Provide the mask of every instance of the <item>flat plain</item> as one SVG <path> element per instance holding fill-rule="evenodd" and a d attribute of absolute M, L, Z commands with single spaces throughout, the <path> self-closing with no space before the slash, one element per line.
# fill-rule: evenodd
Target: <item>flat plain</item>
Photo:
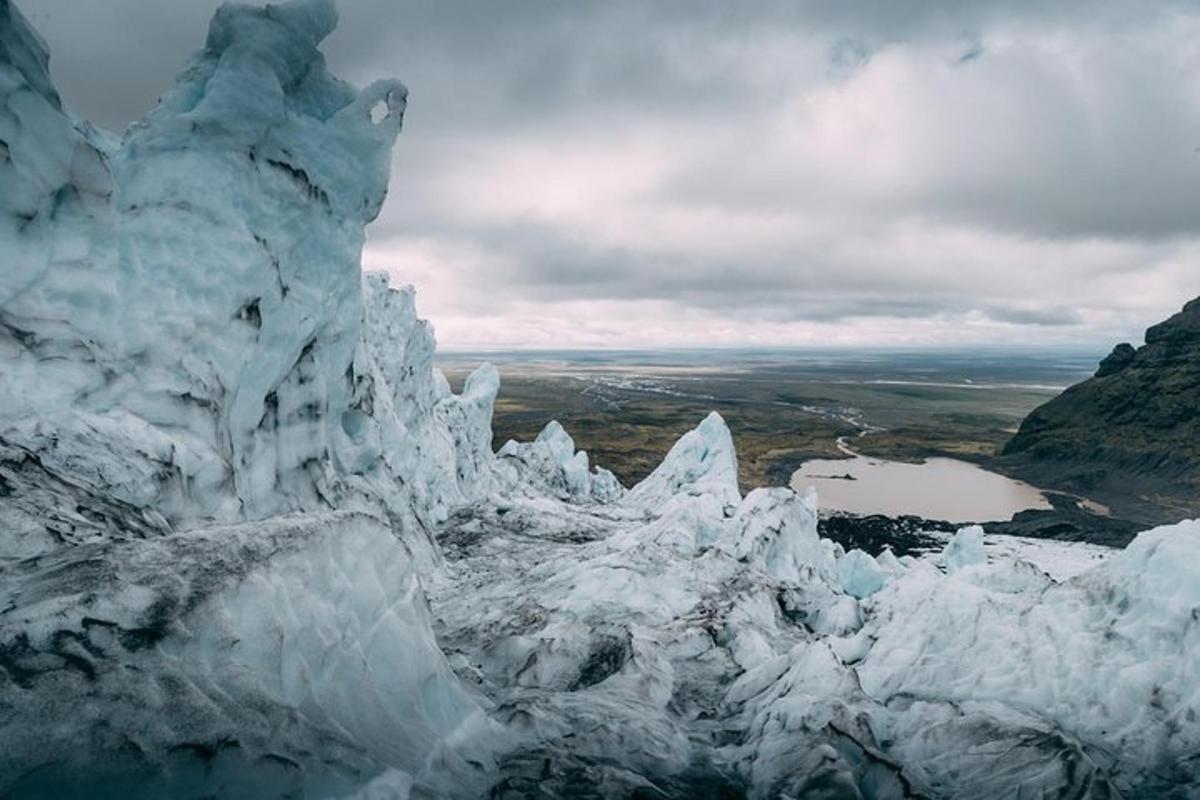
<path fill-rule="evenodd" d="M 987 464 L 1029 411 L 1091 373 L 1099 356 L 1093 351 L 1036 352 L 1032 351 L 681 350 L 673 351 L 536 351 L 444 354 L 439 364 L 456 389 L 471 369 L 487 360 L 497 365 L 502 377 L 493 425 L 496 448 L 509 439 L 530 440 L 552 419 L 558 419 L 596 464 L 610 468 L 626 486 L 636 483 L 658 464 L 674 442 L 713 409 L 724 415 L 736 440 L 742 489 L 784 485 L 803 460 L 842 457 L 839 439 L 865 455 L 914 462 L 938 455 Z"/>

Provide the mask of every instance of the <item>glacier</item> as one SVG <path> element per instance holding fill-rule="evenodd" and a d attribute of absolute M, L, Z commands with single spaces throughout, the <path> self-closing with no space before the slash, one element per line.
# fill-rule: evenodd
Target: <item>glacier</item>
<path fill-rule="evenodd" d="M 819 537 L 817 495 L 778 488 L 740 492 L 733 438 L 719 414 L 703 419 L 644 481 L 626 490 L 553 422 L 532 442 L 510 442 L 492 453 L 491 413 L 501 378 L 485 364 L 455 394 L 434 363 L 434 330 L 416 314 L 415 291 L 360 269 L 366 227 L 381 209 L 408 96 L 402 83 L 382 80 L 360 91 L 330 75 L 318 46 L 338 22 L 331 0 L 220 8 L 203 43 L 153 110 L 118 138 L 72 115 L 53 86 L 46 45 L 10 0 L 0 0 L 0 772 L 0 797 L 725 798 L 1197 797 L 1200 780 L 1200 521 L 1156 529 L 1078 568 L 965 528 L 937 555 L 871 557 Z"/>

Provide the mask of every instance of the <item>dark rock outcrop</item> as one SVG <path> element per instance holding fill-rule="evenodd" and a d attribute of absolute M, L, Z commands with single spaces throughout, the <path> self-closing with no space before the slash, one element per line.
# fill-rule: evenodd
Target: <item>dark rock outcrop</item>
<path fill-rule="evenodd" d="M 1109 355 L 1101 361 L 1094 377 L 1100 378 L 1118 373 L 1134 362 L 1136 350 L 1130 343 L 1122 343 L 1117 345 Z"/>
<path fill-rule="evenodd" d="M 886 549 L 891 550 L 896 556 L 913 555 L 939 551 L 945 544 L 945 539 L 935 533 L 952 534 L 963 525 L 937 520 L 930 520 L 912 515 L 893 517 L 882 515 L 859 515 L 843 513 L 834 513 L 823 516 L 819 521 L 819 532 L 822 537 L 838 543 L 846 550 L 859 549 L 875 557 Z"/>
<path fill-rule="evenodd" d="M 999 467 L 1041 486 L 1084 494 L 1107 504 L 1120 516 L 1148 522 L 1170 522 L 1200 514 L 1200 297 L 1167 320 L 1148 329 L 1143 347 L 1120 344 L 1102 361 L 1094 377 L 1067 389 L 1064 393 L 1033 411 L 1004 449 Z"/>
<path fill-rule="evenodd" d="M 1143 526 L 1133 521 L 1094 513 L 1081 506 L 1075 497 L 1051 492 L 1046 495 L 1053 509 L 1030 509 L 1018 512 L 1009 521 L 987 522 L 982 524 L 987 533 L 1076 542 L 1082 542 L 1120 548 L 1124 547 L 1132 541 Z"/>

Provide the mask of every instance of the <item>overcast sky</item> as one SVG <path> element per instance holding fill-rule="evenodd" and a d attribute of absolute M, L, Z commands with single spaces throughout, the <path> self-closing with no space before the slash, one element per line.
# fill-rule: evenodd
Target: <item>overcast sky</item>
<path fill-rule="evenodd" d="M 390 199 L 372 228 L 364 262 L 418 288 L 418 310 L 433 321 L 443 347 L 1041 343 L 1093 345 L 1132 338 L 1200 293 L 1200 10 L 1195 2 L 1020 1 L 630 2 L 341 0 L 341 26 L 324 48 L 334 71 L 359 85 L 377 77 L 400 77 L 410 88 L 409 109 L 395 155 Z M 116 131 L 146 111 L 204 36 L 213 0 L 16 0 L 52 46 L 52 69 L 66 100 L 83 116 Z"/>

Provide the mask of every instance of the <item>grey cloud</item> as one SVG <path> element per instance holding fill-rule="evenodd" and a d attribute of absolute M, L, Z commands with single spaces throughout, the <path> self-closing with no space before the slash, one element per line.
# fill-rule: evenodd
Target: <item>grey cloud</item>
<path fill-rule="evenodd" d="M 146 112 L 172 81 L 188 54 L 202 46 L 208 22 L 219 2 L 208 0 L 153 5 L 129 0 L 15 0 L 18 6 L 51 46 L 51 72 L 67 103 L 77 112 L 102 127 L 119 131 Z"/>
<path fill-rule="evenodd" d="M 637 99 L 692 104 L 716 92 L 731 97 L 737 76 L 706 75 L 702 81 L 673 71 L 664 53 L 677 43 L 698 46 L 752 40 L 765 33 L 791 29 L 828 36 L 835 61 L 864 61 L 872 50 L 888 42 L 941 37 L 974 37 L 987 26 L 1003 23 L 1084 26 L 1125 24 L 1190 7 L 1184 0 L 1134 4 L 1113 0 L 1046 3 L 997 0 L 955 3 L 876 0 L 865 2 L 762 0 L 732 4 L 717 0 L 572 4 L 541 0 L 514 0 L 510 2 L 413 0 L 342 0 L 340 28 L 325 45 L 332 62 L 360 82 L 385 74 L 404 78 L 427 101 L 452 106 L 456 97 L 481 106 L 480 118 L 500 106 L 516 116 L 527 110 L 551 110 L 568 101 Z M 54 45 L 55 76 L 79 109 L 98 123 L 118 129 L 144 112 L 193 50 L 202 45 L 205 26 L 219 0 L 24 0 L 18 5 Z M 970 44 L 962 54 L 972 55 L 976 48 Z"/>
<path fill-rule="evenodd" d="M 469 281 L 498 310 L 521 298 L 551 304 L 573 299 L 658 300 L 740 319 L 829 321 L 879 316 L 913 319 L 977 313 L 997 323 L 1062 328 L 1087 325 L 1086 317 L 1062 309 L 1083 272 L 1098 279 L 1118 272 L 1178 306 L 1165 287 L 1171 273 L 1127 258 L 1056 264 L 1063 242 L 1134 242 L 1153 255 L 1200 239 L 1200 116 L 1195 101 L 1200 84 L 1175 69 L 1200 57 L 1195 40 L 1138 40 L 1141 32 L 1172 29 L 1172 19 L 1197 20 L 1191 2 L 968 0 L 964 2 L 789 0 L 560 3 L 549 0 L 342 0 L 340 27 L 324 48 L 335 71 L 360 84 L 385 74 L 403 79 L 412 91 L 405 130 L 397 146 L 392 195 L 371 233 L 371 247 L 428 236 L 500 256 L 485 268 L 446 263 L 443 280 Z M 639 199 L 649 215 L 712 210 L 717 228 L 694 240 L 684 233 L 650 247 L 612 240 L 598 220 L 527 218 L 519 211 L 484 219 L 447 188 L 447 178 L 483 152 L 502 159 L 507 142 L 552 155 L 580 137 L 611 144 L 614 156 L 642 131 L 676 131 L 678 150 L 663 152 L 668 174 Z M 202 39 L 216 0 L 16 0 L 52 45 L 52 69 L 67 102 L 82 115 L 117 130 L 146 111 Z M 978 80 L 978 98 L 920 98 L 945 115 L 909 141 L 880 143 L 902 148 L 897 175 L 880 184 L 831 171 L 779 134 L 789 104 L 803 110 L 821 90 L 848 86 L 892 55 L 927 51 L 964 80 Z M 1012 264 L 1013 272 L 1044 277 L 1046 298 L 989 296 L 961 274 L 986 267 L 967 263 L 926 268 L 940 257 L 936 237 L 922 248 L 859 253 L 907 220 L 934 231 L 978 231 L 981 244 L 1004 236 L 1027 242 L 1038 264 Z M 776 246 L 749 244 L 737 258 L 712 250 L 722 220 L 758 215 L 820 224 L 818 233 Z M 1050 81 L 1033 62 L 1027 75 L 1003 48 L 1042 37 L 1063 41 L 1064 53 L 1090 52 L 1094 58 Z M 919 74 L 868 100 L 901 106 L 924 88 Z M 1004 90 L 1018 99 L 996 110 L 982 102 Z M 1200 292 L 1200 271 L 1190 284 L 1173 287 L 1179 293 Z M 497 191 L 481 179 L 478 196 Z M 870 151 L 850 155 L 869 162 Z"/>
<path fill-rule="evenodd" d="M 1151 16 L 1193 9 L 1189 0 L 1160 0 L 1144 3 L 1131 3 L 1124 0 L 1058 0 L 1052 3 L 1041 0 L 964 0 L 948 3 L 937 0 L 911 0 L 907 3 L 888 0 L 861 0 L 851 3 L 834 0 L 810 0 L 797 5 L 799 13 L 808 24 L 827 29 L 856 31 L 862 37 L 872 36 L 878 42 L 951 37 L 975 34 L 985 29 L 998 26 L 1055 28 L 1065 27 L 1075 31 L 1098 27 L 1116 28 L 1143 23 Z"/>
<path fill-rule="evenodd" d="M 922 279 L 885 266 L 873 270 L 847 269 L 835 259 L 805 252 L 798 260 L 753 265 L 686 255 L 652 254 L 627 249 L 601 248 L 532 225 L 507 229 L 474 230 L 470 238 L 488 253 L 504 255 L 504 267 L 489 267 L 485 274 L 463 274 L 465 282 L 501 284 L 521 299 L 550 303 L 579 300 L 670 301 L 705 310 L 730 319 L 750 319 L 774 323 L 805 322 L 827 323 L 851 319 L 879 317 L 909 319 L 979 312 L 998 322 L 1043 326 L 1065 326 L 1079 323 L 1079 314 L 1059 306 L 1042 310 L 991 302 L 980 308 L 980 299 L 967 290 L 946 287 L 938 277 Z M 443 227 L 442 235 L 454 235 L 460 232 Z M 495 302 L 491 295 L 484 305 Z"/>
<path fill-rule="evenodd" d="M 970 42 L 964 51 L 956 57 L 956 62 L 960 64 L 966 64 L 983 56 L 985 49 L 982 43 L 976 39 Z"/>
<path fill-rule="evenodd" d="M 1043 309 L 1028 309 L 1016 307 L 1000 307 L 992 306 L 983 310 L 989 318 L 997 321 L 1015 323 L 1023 325 L 1050 326 L 1065 326 L 1078 324 L 1080 320 L 1080 314 L 1075 309 L 1060 307 L 1054 307 Z"/>

